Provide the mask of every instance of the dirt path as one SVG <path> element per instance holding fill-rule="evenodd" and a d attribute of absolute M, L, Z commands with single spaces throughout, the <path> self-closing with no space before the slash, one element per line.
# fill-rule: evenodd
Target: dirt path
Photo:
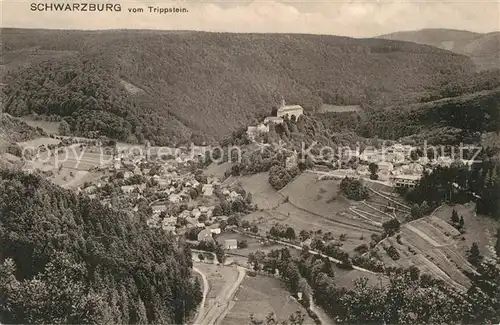
<path fill-rule="evenodd" d="M 309 296 L 310 306 L 311 311 L 318 316 L 318 317 L 320 321 L 321 325 L 333 325 L 334 323 L 332 319 L 325 313 L 325 311 L 315 304 L 312 296 Z"/>
<path fill-rule="evenodd" d="M 194 325 L 210 325 L 219 324 L 232 306 L 231 302 L 235 295 L 239 286 L 243 280 L 246 274 L 246 270 L 242 267 L 238 267 L 238 276 L 233 283 L 225 283 L 223 287 L 217 295 L 214 303 L 205 310 L 204 305 L 200 307 L 200 310 L 195 322 L 194 321 Z M 202 303 L 204 304 L 206 295 L 204 291 L 204 298 Z M 207 281 L 206 286 L 208 289 L 208 283 Z M 198 269 L 195 271 L 199 271 Z"/>

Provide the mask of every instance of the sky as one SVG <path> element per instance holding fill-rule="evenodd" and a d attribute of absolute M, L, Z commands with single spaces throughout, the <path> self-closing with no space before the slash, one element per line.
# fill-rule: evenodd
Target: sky
<path fill-rule="evenodd" d="M 356 37 L 370 37 L 402 30 L 417 30 L 425 28 L 443 28 L 467 30 L 478 32 L 500 31 L 500 0 L 481 0 L 459 1 L 436 0 L 418 1 L 371 0 L 363 1 L 338 1 L 334 0 L 288 1 L 261 0 L 255 1 L 219 0 L 214 1 L 198 0 L 176 0 L 172 1 L 146 0 L 32 0 L 36 3 L 83 3 L 120 3 L 122 8 L 122 12 L 43 12 L 30 10 L 30 0 L 1 0 L 2 27 L 66 29 L 147 29 L 215 31 L 220 32 L 259 32 L 326 34 Z M 147 6 L 167 8 L 172 7 L 185 7 L 189 12 L 160 14 L 150 13 Z M 127 11 L 132 8 L 144 8 L 144 13 L 131 13 Z"/>

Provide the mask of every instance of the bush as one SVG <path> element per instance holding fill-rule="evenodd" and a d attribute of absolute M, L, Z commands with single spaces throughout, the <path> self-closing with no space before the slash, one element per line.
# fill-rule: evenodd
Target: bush
<path fill-rule="evenodd" d="M 390 257 L 394 260 L 398 260 L 400 257 L 400 255 L 395 247 L 393 246 L 385 247 L 384 245 L 384 249 Z"/>
<path fill-rule="evenodd" d="M 356 252 L 360 254 L 364 254 L 364 253 L 368 252 L 369 249 L 367 244 L 362 244 L 358 246 L 353 250 Z"/>

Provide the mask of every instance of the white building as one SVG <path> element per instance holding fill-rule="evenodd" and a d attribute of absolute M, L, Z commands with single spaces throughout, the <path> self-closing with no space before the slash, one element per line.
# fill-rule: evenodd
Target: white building
<path fill-rule="evenodd" d="M 382 161 L 377 164 L 379 171 L 387 171 L 389 172 L 393 170 L 394 168 L 393 164 L 389 162 Z"/>
<path fill-rule="evenodd" d="M 281 117 L 269 116 L 265 118 L 263 122 L 265 124 L 263 125 L 268 125 L 272 123 L 275 124 L 282 124 L 284 121 Z"/>
<path fill-rule="evenodd" d="M 204 196 L 212 196 L 213 194 L 213 186 L 210 184 L 204 184 L 202 190 Z"/>
<path fill-rule="evenodd" d="M 302 115 L 303 115 L 303 108 L 299 105 L 286 105 L 286 104 L 283 98 L 281 106 L 277 111 L 277 117 L 279 117 L 283 118 L 286 116 L 291 119 L 294 117 L 297 119 Z"/>
<path fill-rule="evenodd" d="M 412 175 L 397 175 L 399 176 L 395 176 L 391 177 L 391 182 L 397 187 L 401 187 L 412 188 L 416 186 L 421 177 L 422 176 Z"/>
<path fill-rule="evenodd" d="M 219 234 L 221 233 L 221 229 L 219 228 L 214 228 L 210 229 L 211 233 L 214 234 Z"/>
<path fill-rule="evenodd" d="M 226 241 L 225 239 L 224 248 L 227 250 L 233 250 L 238 248 L 237 241 L 236 239 L 227 239 Z"/>

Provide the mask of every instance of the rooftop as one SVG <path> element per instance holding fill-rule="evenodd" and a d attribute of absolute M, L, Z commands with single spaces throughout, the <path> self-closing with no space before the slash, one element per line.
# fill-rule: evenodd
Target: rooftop
<path fill-rule="evenodd" d="M 286 105 L 282 106 L 277 110 L 281 112 L 284 111 L 292 110 L 303 109 L 300 105 Z"/>

